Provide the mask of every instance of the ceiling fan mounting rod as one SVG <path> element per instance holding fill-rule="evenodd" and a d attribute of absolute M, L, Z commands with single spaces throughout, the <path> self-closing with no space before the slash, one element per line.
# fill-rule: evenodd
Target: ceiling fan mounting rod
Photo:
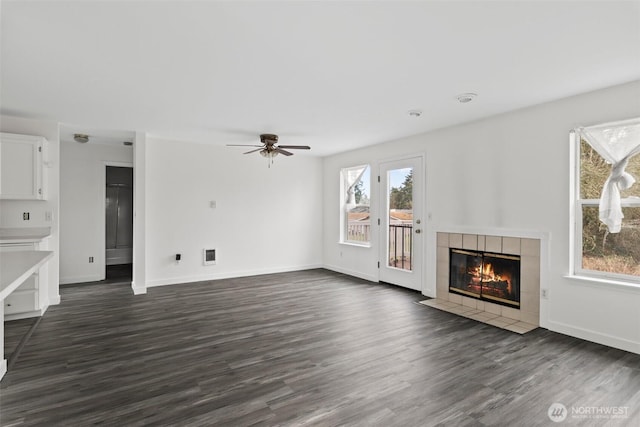
<path fill-rule="evenodd" d="M 269 143 L 274 144 L 278 142 L 278 136 L 274 134 L 261 134 L 260 137 L 261 142 L 267 144 Z"/>

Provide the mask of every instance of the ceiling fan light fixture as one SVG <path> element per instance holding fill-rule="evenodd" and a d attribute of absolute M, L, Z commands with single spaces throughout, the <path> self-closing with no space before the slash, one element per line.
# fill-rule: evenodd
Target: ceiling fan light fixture
<path fill-rule="evenodd" d="M 276 157 L 279 153 L 275 151 L 269 151 L 265 149 L 263 150 L 261 150 L 260 153 L 263 157 L 270 158 Z"/>

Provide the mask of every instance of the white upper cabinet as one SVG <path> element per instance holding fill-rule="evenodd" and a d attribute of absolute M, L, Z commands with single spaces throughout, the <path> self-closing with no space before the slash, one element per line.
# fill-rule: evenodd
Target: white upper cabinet
<path fill-rule="evenodd" d="M 4 133 L 0 133 L 0 199 L 13 200 L 41 200 L 45 199 L 43 160 L 46 141 L 45 137 Z"/>

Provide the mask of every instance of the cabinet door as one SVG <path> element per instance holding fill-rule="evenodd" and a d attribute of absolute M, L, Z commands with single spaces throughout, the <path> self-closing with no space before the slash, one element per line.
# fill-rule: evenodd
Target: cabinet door
<path fill-rule="evenodd" d="M 42 147 L 44 138 L 23 135 L 4 134 L 0 135 L 0 199 L 43 199 L 42 178 Z"/>

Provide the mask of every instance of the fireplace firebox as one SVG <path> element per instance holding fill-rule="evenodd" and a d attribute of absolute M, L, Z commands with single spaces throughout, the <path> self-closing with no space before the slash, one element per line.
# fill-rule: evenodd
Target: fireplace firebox
<path fill-rule="evenodd" d="M 520 257 L 516 255 L 499 254 L 450 248 L 450 281 L 449 288 L 450 292 L 499 304 L 519 309 L 520 305 Z"/>

